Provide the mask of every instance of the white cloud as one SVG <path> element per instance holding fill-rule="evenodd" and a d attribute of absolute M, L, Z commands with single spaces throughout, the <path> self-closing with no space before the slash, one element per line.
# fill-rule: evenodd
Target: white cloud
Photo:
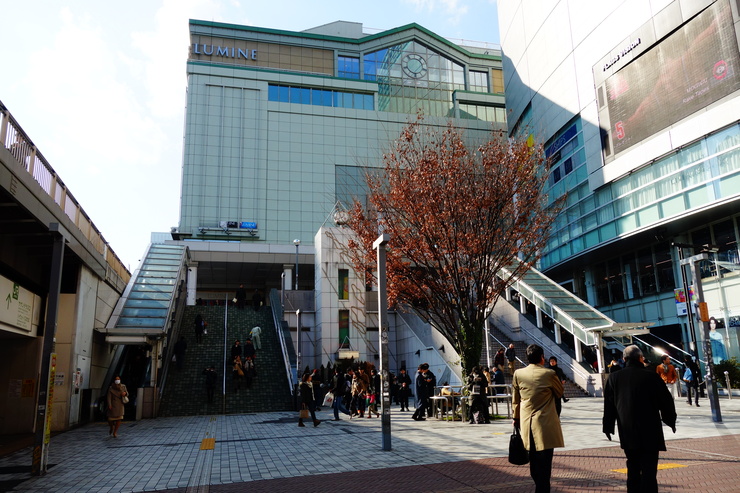
<path fill-rule="evenodd" d="M 403 0 L 407 3 L 414 6 L 417 11 L 425 11 L 429 14 L 433 14 L 446 15 L 451 25 L 458 25 L 463 17 L 468 13 L 469 9 L 468 5 L 462 0 Z"/>

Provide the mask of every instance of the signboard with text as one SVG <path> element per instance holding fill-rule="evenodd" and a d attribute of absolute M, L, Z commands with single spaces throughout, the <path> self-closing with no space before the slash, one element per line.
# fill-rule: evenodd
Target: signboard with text
<path fill-rule="evenodd" d="M 7 278 L 0 276 L 0 325 L 7 325 L 29 335 L 36 335 L 39 322 L 41 306 L 41 298 L 35 294 Z"/>

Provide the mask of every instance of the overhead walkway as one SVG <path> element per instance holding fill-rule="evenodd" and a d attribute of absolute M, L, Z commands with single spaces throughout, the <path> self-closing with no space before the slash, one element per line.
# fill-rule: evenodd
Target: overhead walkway
<path fill-rule="evenodd" d="M 602 346 L 602 337 L 615 337 L 645 334 L 649 333 L 646 323 L 617 323 L 585 302 L 534 268 L 532 268 L 510 285 L 518 293 L 521 313 L 526 314 L 526 300 L 533 304 L 536 310 L 537 328 L 544 328 L 543 314 L 551 318 L 555 324 L 555 343 L 561 344 L 561 329 L 573 335 L 575 339 L 588 346 L 596 346 L 599 360 L 599 368 L 604 368 L 604 360 Z M 510 277 L 512 270 L 504 267 L 499 275 L 503 279 Z M 581 361 L 582 357 L 580 344 L 575 344 L 576 361 Z M 507 289 L 507 300 L 511 301 L 511 291 Z"/>
<path fill-rule="evenodd" d="M 172 316 L 176 311 L 178 299 L 184 296 L 184 286 L 187 275 L 187 247 L 179 245 L 151 244 L 140 267 L 134 274 L 104 330 L 107 342 L 114 344 L 138 344 L 147 342 L 148 338 L 161 338 L 171 326 Z"/>
<path fill-rule="evenodd" d="M 169 361 L 173 341 L 178 337 L 178 328 L 186 300 L 189 250 L 183 245 L 151 244 L 148 249 L 140 266 L 134 273 L 105 327 L 96 330 L 105 334 L 106 342 L 115 346 L 115 352 L 101 388 L 106 389 L 116 375 L 120 375 L 129 389 L 142 388 L 152 389 L 162 386 L 166 378 L 168 367 L 161 365 L 161 361 Z M 127 407 L 127 412 L 132 412 L 136 404 L 133 400 Z M 152 408 L 144 413 L 148 418 L 156 411 Z M 144 399 L 151 403 L 152 398 L 148 396 Z"/>

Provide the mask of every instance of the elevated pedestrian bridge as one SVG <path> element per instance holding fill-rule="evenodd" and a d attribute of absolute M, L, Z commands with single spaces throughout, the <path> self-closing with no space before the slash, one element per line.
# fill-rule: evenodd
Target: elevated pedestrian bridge
<path fill-rule="evenodd" d="M 177 311 L 184 302 L 186 294 L 187 266 L 189 253 L 187 247 L 181 245 L 161 244 L 151 244 L 139 268 L 135 272 L 115 308 L 105 328 L 100 330 L 106 334 L 106 342 L 114 344 L 145 344 L 150 338 L 160 339 L 167 335 L 168 330 L 174 327 L 177 320 Z"/>
<path fill-rule="evenodd" d="M 106 342 L 116 347 L 101 388 L 107 388 L 116 375 L 121 376 L 130 389 L 138 389 L 142 394 L 131 401 L 133 406 L 141 397 L 144 404 L 136 405 L 144 417 L 155 417 L 158 405 L 155 393 L 162 389 L 168 373 L 169 365 L 163 364 L 172 358 L 173 342 L 178 338 L 180 322 L 186 305 L 189 250 L 185 245 L 151 244 L 138 268 L 134 273 L 117 303 L 105 327 L 96 329 L 105 335 Z M 97 402 L 101 415 L 105 414 L 104 397 Z"/>
<path fill-rule="evenodd" d="M 602 372 L 605 366 L 601 340 L 605 337 L 620 337 L 650 333 L 645 323 L 618 323 L 608 317 L 534 268 L 530 268 L 526 273 L 511 283 L 511 287 L 518 294 L 521 314 L 527 313 L 526 301 L 535 307 L 537 328 L 544 329 L 543 315 L 549 317 L 555 324 L 555 343 L 561 344 L 561 329 L 573 335 L 574 339 L 588 346 L 596 346 L 599 360 L 599 367 Z M 500 279 L 508 279 L 511 275 L 513 268 L 502 268 L 499 274 Z M 576 360 L 580 362 L 582 357 L 580 344 L 575 344 Z M 507 301 L 512 301 L 512 291 L 507 289 Z"/>

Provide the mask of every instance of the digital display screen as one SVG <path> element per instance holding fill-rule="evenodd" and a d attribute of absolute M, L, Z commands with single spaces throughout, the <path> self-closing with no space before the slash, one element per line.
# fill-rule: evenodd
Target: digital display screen
<path fill-rule="evenodd" d="M 690 115 L 740 88 L 740 61 L 730 5 L 727 1 L 720 1 L 705 10 L 655 46 L 606 80 L 607 98 L 611 139 L 614 155 Z"/>

